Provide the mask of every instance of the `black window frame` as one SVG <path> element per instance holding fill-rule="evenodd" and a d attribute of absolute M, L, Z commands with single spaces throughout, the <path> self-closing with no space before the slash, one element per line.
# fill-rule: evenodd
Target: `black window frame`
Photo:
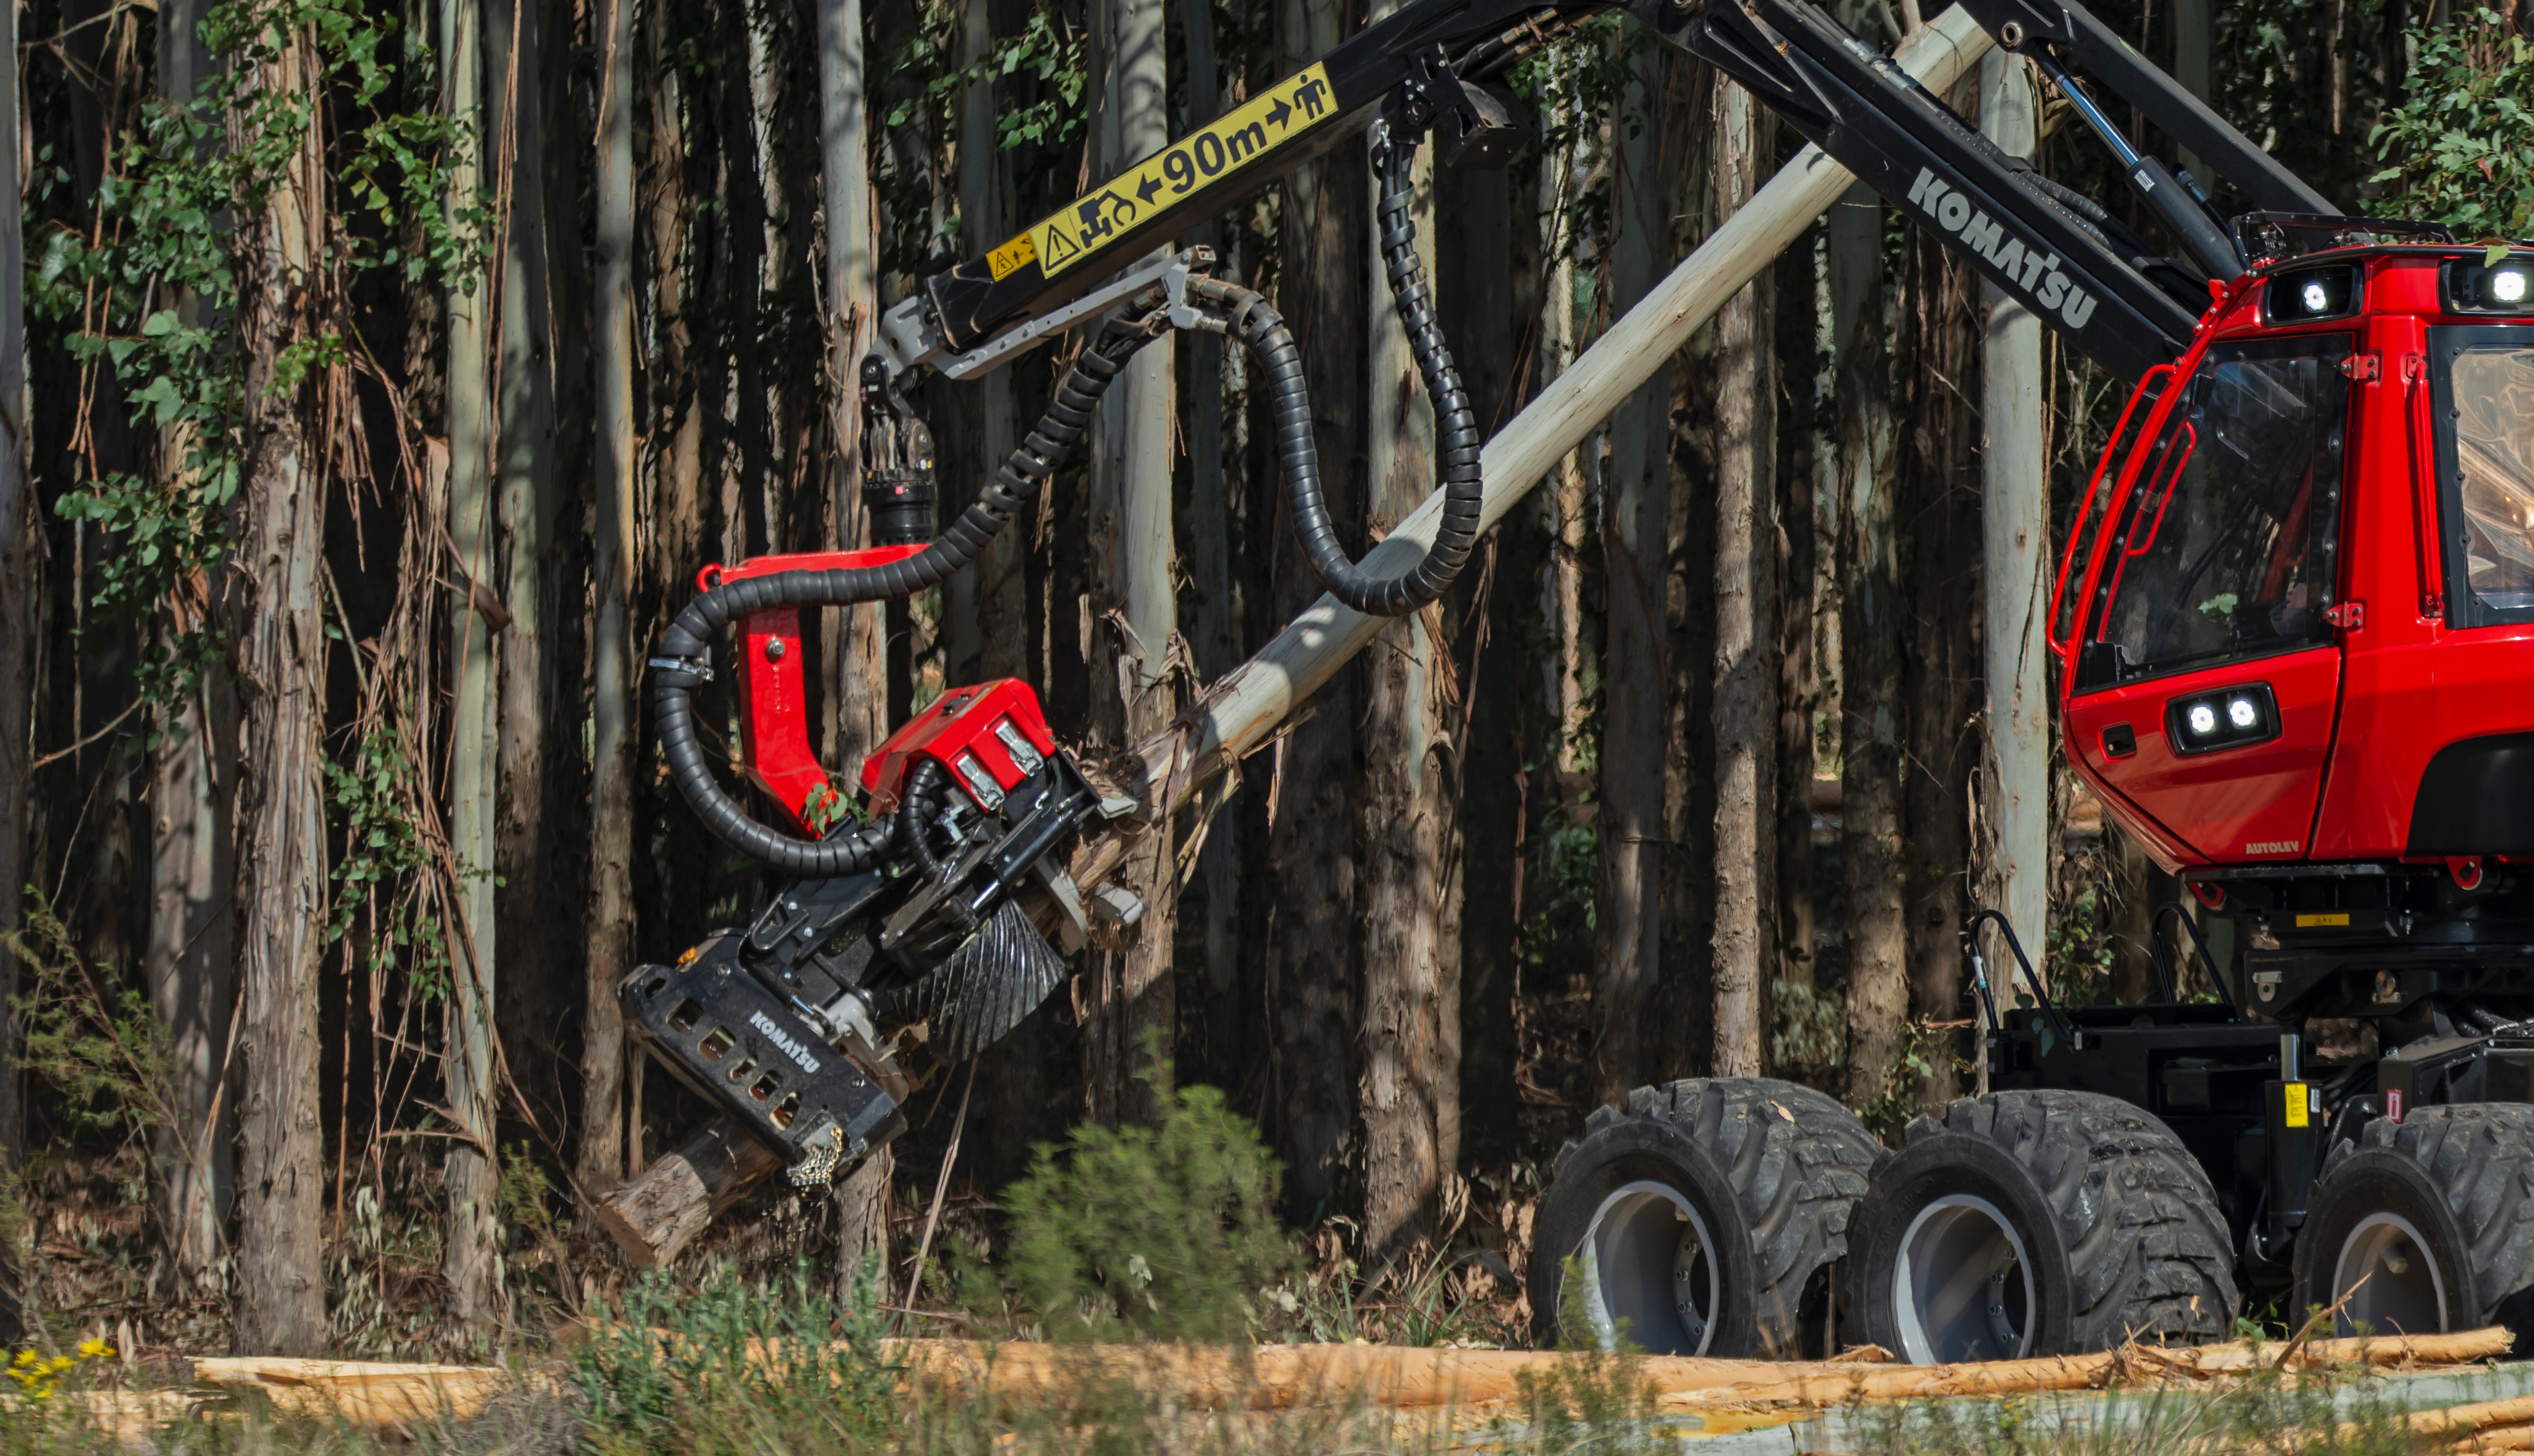
<path fill-rule="evenodd" d="M 2446 626 L 2456 630 L 2534 624 L 2534 605 L 2512 610 L 2489 607 L 2474 593 L 2468 578 L 2468 555 L 2457 547 L 2465 538 L 2459 460 L 2451 370 L 2453 360 L 2465 350 L 2480 344 L 2507 344 L 2534 353 L 2534 319 L 2512 324 L 2432 325 L 2428 330 L 2432 460 L 2436 483 L 2439 566 Z"/>
<path fill-rule="evenodd" d="M 2148 452 L 2129 497 L 2105 531 L 2109 551 L 2082 628 L 2074 693 L 2087 694 L 2336 646 L 2331 636 L 2246 652 L 2194 659 L 2123 675 L 2105 634 L 2118 604 L 2118 560 L 2136 517 L 2164 469 L 2178 473 L 2188 465 L 2187 457 L 2167 459 L 2179 431 L 2193 428 L 2194 397 L 2203 371 L 2232 358 L 2314 356 L 2338 343 L 2343 364 L 2360 351 L 2362 339 L 2343 320 L 2342 327 L 2218 339 L 2187 378 L 2168 386 L 2164 394 L 2178 396 L 2159 430 L 2151 436 L 2142 433 L 2137 448 Z M 2341 417 L 2341 471 L 2333 502 L 2333 523 L 2324 546 L 2331 554 L 2329 604 L 2346 599 L 2348 502 L 2360 452 L 2361 415 L 2353 382 L 2345 382 Z"/>

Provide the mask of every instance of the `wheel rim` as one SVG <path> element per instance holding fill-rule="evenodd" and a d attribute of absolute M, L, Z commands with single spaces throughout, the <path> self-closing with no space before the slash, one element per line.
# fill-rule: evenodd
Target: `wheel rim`
<path fill-rule="evenodd" d="M 1654 1182 L 1633 1182 L 1613 1190 L 1599 1205 L 1576 1255 L 1583 1277 L 1585 1310 L 1598 1345 L 1615 1351 L 1622 1338 L 1653 1355 L 1704 1355 L 1713 1338 L 1718 1301 L 1717 1266 L 1709 1232 L 1697 1209 L 1675 1188 Z"/>
<path fill-rule="evenodd" d="M 2398 1214 L 2379 1211 L 2361 1220 L 2343 1242 L 2334 1272 L 2330 1298 L 2340 1310 L 2335 1317 L 2338 1333 L 2349 1336 L 2363 1328 L 2375 1334 L 2437 1333 L 2446 1330 L 2446 1298 L 2441 1269 L 2417 1228 Z"/>
<path fill-rule="evenodd" d="M 1918 1212 L 1901 1239 L 1893 1276 L 1893 1303 L 1905 1360 L 1920 1365 L 2021 1358 L 2029 1354 L 2037 1319 L 2036 1298 L 2024 1245 L 2011 1221 L 1991 1202 L 1971 1194 L 1952 1194 L 1933 1201 Z"/>

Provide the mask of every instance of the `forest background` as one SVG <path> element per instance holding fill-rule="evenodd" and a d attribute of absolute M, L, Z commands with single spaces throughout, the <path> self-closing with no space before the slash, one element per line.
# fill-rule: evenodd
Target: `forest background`
<path fill-rule="evenodd" d="M 671 791 L 635 690 L 646 647 L 709 562 L 861 542 L 852 378 L 877 309 L 1389 12 L 1398 0 L 29 0 L 0 101 L 0 985 L 18 1051 L 0 1087 L 0 1324 L 111 1332 L 124 1346 L 406 1355 L 472 1348 L 594 1308 L 629 1277 L 587 1219 L 588 1203 L 672 1145 L 702 1109 L 627 1046 L 612 986 L 750 911 L 760 885 Z M 826 1193 L 759 1192 L 686 1257 L 758 1268 L 875 1251 L 902 1292 L 921 1248 L 996 1246 L 1002 1191 L 1068 1126 L 1151 1121 L 1162 1083 L 1212 1085 L 1283 1162 L 1282 1208 L 1344 1308 L 1413 1286 L 1461 1304 L 1515 1301 L 1540 1171 L 1593 1106 L 1664 1077 L 1767 1072 L 1829 1088 L 1887 1133 L 1962 1086 L 1965 916 L 2012 897 L 2055 987 L 2080 1001 L 2143 992 L 2149 914 L 2174 891 L 2054 765 L 2045 804 L 2001 805 L 1984 663 L 1984 513 L 1995 513 L 1987 305 L 1969 273 L 1863 192 L 1835 208 L 1505 519 L 1445 601 L 1393 625 L 1224 790 L 1182 817 L 1138 944 L 1085 954 L 1070 994 L 912 1105 L 913 1131 Z M 1261 394 L 1214 340 L 1154 346 L 1030 517 L 937 593 L 812 628 L 818 749 L 841 769 L 949 684 L 1023 677 L 1065 737 L 1097 750 L 1140 739 L 1320 593 L 1282 517 Z M 1517 73 L 1538 136 L 1504 171 L 1422 170 L 1417 211 L 1452 344 L 1490 434 L 1755 190 L 1795 143 L 1733 86 L 1608 19 L 1572 33 Z M 2103 0 L 2101 16 L 2336 203 L 2513 237 L 2534 230 L 2534 69 L 2505 13 L 2412 0 Z M 1365 161 L 1352 146 L 1190 232 L 1298 326 L 1335 510 L 1360 552 L 1426 492 L 1432 426 L 1378 278 Z M 2038 435 L 2013 442 L 2061 540 L 2127 388 L 2040 340 Z M 923 385 L 954 512 L 1049 396 L 1062 347 L 977 383 Z M 2044 173 L 2132 209 L 2101 152 L 2001 56 L 1952 98 L 1967 116 L 2020 111 Z M 1923 21 L 1912 0 L 1845 0 L 1841 22 L 1886 48 Z"/>

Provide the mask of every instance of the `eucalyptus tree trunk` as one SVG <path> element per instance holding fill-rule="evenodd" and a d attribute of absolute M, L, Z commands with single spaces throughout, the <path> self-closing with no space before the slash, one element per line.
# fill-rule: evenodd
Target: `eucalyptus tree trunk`
<path fill-rule="evenodd" d="M 205 672 L 151 756 L 149 926 L 143 965 L 153 1010 L 168 1038 L 177 1122 L 152 1131 L 152 1151 L 165 1173 L 157 1190 L 161 1228 L 172 1242 L 171 1267 L 187 1283 L 199 1280 L 221 1254 L 234 1182 L 235 1101 L 218 1095 L 227 1067 L 233 988 L 234 921 L 227 894 L 234 874 L 231 812 L 238 752 L 233 688 L 228 674 L 215 668 Z M 168 621 L 171 630 L 193 623 Z"/>
<path fill-rule="evenodd" d="M 555 368 L 559 355 L 553 289 L 556 238 L 549 208 L 545 35 L 551 5 L 538 0 L 496 1 L 483 13 L 488 32 L 487 159 L 493 163 L 506 221 L 499 287 L 497 461 L 495 486 L 502 538 L 502 601 L 507 614 L 499 653 L 496 937 L 504 961 L 527 973 L 494 982 L 489 961 L 485 988 L 506 1061 L 524 1081 L 538 1044 L 552 1039 L 548 985 L 563 955 L 551 933 L 565 879 L 555 866 L 565 838 L 549 799 L 550 778 L 566 770 L 548 730 L 561 677 L 555 531 L 570 464 L 559 445 Z"/>
<path fill-rule="evenodd" d="M 838 550 L 864 545 L 868 522 L 858 492 L 861 455 L 861 414 L 856 381 L 860 362 L 875 335 L 875 225 L 868 159 L 869 86 L 862 0 L 835 0 L 817 8 L 822 210 L 824 238 L 823 301 L 828 341 L 828 420 L 832 451 L 826 477 L 828 513 Z M 882 611 L 873 605 L 836 613 L 824 637 L 828 698 L 824 759 L 846 775 L 886 738 L 887 684 Z M 888 1264 L 886 1198 L 894 1154 L 882 1147 L 835 1184 L 839 1244 L 849 1267 L 869 1255 Z"/>
<path fill-rule="evenodd" d="M 326 644 L 320 595 L 324 516 L 323 461 L 309 422 L 309 387 L 274 388 L 283 350 L 313 335 L 314 272 L 326 243 L 325 168 L 320 136 L 313 126 L 298 140 L 260 211 L 240 215 L 237 341 L 245 369 L 247 454 L 235 510 L 234 599 L 228 604 L 242 707 L 236 886 L 242 1079 L 235 1341 L 240 1352 L 301 1356 L 321 1354 L 326 1340 L 318 982 L 325 917 L 326 833 L 322 790 Z M 252 90 L 315 106 L 319 72 L 304 31 L 294 30 L 245 78 Z M 235 148 L 272 140 L 231 135 Z"/>
<path fill-rule="evenodd" d="M 452 612 L 451 849 L 459 876 L 443 1052 L 444 1106 L 453 1126 L 444 1164 L 448 1208 L 442 1268 L 456 1328 L 470 1335 L 499 1310 L 493 1236 L 498 1186 L 492 1067 L 497 898 L 495 894 L 498 668 L 490 619 L 503 610 L 496 589 L 496 506 L 491 477 L 495 420 L 489 396 L 492 341 L 490 280 L 479 276 L 471 290 L 452 287 L 448 298 L 450 483 L 450 533 L 458 579 Z M 479 0 L 443 0 L 444 95 L 453 120 L 483 141 L 480 150 L 450 173 L 452 206 L 472 202 L 497 143 L 484 124 L 484 41 Z"/>
<path fill-rule="evenodd" d="M 1432 1236 L 1446 1183 L 1455 1172 L 1459 1149 L 1459 806 L 1451 759 L 1452 663 L 1441 603 L 1388 623 L 1365 658 L 1361 788 L 1358 799 L 1363 989 L 1359 1088 L 1365 1142 L 1365 1250 L 1374 1261 L 1400 1258 L 1420 1236 Z M 1425 390 L 1392 293 L 1380 246 L 1383 179 L 1374 173 L 1366 196 L 1371 224 L 1364 235 L 1367 376 L 1368 535 L 1383 537 L 1433 489 L 1437 466 L 1435 402 Z M 1410 214 L 1428 290 L 1434 275 L 1435 228 L 1433 147 L 1420 147 L 1412 169 Z M 1368 19 L 1376 23 L 1398 8 L 1399 0 L 1376 0 Z"/>
<path fill-rule="evenodd" d="M 1118 751 L 1158 731 L 1174 717 L 1179 682 L 1171 658 L 1177 648 L 1173 516 L 1174 338 L 1167 334 L 1131 356 L 1103 402 L 1095 424 L 1090 480 L 1090 527 L 1095 576 L 1092 701 L 1095 736 Z M 1087 1114 L 1101 1123 L 1149 1120 L 1158 1112 L 1148 1088 L 1136 1076 L 1154 1033 L 1164 1040 L 1154 1051 L 1167 1062 L 1176 1019 L 1172 973 L 1177 882 L 1167 817 L 1137 842 L 1119 879 L 1146 903 L 1141 922 L 1119 947 L 1094 956 L 1092 984 L 1085 989 L 1084 1071 Z M 1103 90 L 1096 172 L 1110 176 L 1169 141 L 1166 0 L 1095 0 L 1092 32 L 1093 71 Z"/>
<path fill-rule="evenodd" d="M 1900 833 L 1901 745 L 1906 706 L 1900 691 L 1900 597 L 1892 455 L 1892 418 L 1885 318 L 1883 206 L 1878 195 L 1859 184 L 1831 212 L 1829 247 L 1837 365 L 1838 465 L 1841 519 L 1841 857 L 1848 948 L 1846 1100 L 1859 1106 L 1881 1097 L 1900 1053 L 1909 995 L 1903 885 L 1907 862 Z"/>
<path fill-rule="evenodd" d="M 1594 1090 L 1600 1102 L 1617 1104 L 1651 1072 L 1645 1035 L 1661 970 L 1661 854 L 1664 826 L 1666 541 L 1669 516 L 1671 370 L 1666 362 L 1610 418 L 1611 458 L 1601 522 L 1606 597 L 1603 729 L 1599 763 L 1599 852 L 1593 1012 Z M 1665 56 L 1649 51 L 1622 101 L 1642 124 L 1622 127 L 1611 196 L 1613 316 L 1626 312 L 1668 271 L 1680 120 L 1668 105 L 1672 67 Z"/>
<path fill-rule="evenodd" d="M 1223 339 L 1205 333 L 1187 333 L 1178 341 L 1183 396 L 1181 418 L 1188 454 L 1185 573 L 1189 648 L 1198 679 L 1209 681 L 1237 662 L 1230 495 L 1236 475 L 1227 471 L 1226 396 L 1231 388 Z M 1198 849 L 1195 879 L 1201 889 L 1201 1005 L 1181 1017 L 1195 1024 L 1205 1060 L 1202 1077 L 1229 1085 L 1238 1080 L 1243 1007 L 1240 1002 L 1243 826 L 1240 813 L 1227 798 Z M 1187 128 L 1192 133 L 1223 110 L 1212 0 L 1177 0 L 1186 63 Z M 1188 244 L 1217 249 L 1219 276 L 1237 277 L 1239 261 L 1219 218 L 1208 217 L 1184 234 Z"/>
<path fill-rule="evenodd" d="M 600 64 L 595 187 L 597 263 L 593 289 L 596 484 L 593 637 L 591 653 L 593 768 L 581 1062 L 582 1105 L 576 1171 L 581 1188 L 594 1195 L 612 1189 L 625 1173 L 623 1095 L 627 1049 L 618 987 L 634 965 L 633 746 L 635 712 L 629 618 L 636 555 L 635 509 L 639 464 L 634 415 L 635 209 L 632 108 L 634 90 L 632 0 L 604 0 L 595 21 Z"/>
<path fill-rule="evenodd" d="M 1990 903 L 2005 911 L 2026 952 L 2042 975 L 2049 907 L 2051 793 L 2050 708 L 2046 669 L 2048 493 L 2041 393 L 2042 332 L 2039 319 L 2008 294 L 1983 283 L 1987 312 L 1982 397 L 1983 674 L 1986 690 L 1985 860 Z M 2037 143 L 2035 78 L 2029 61 L 1995 49 L 1980 62 L 1980 130 L 2008 155 L 2029 158 Z"/>
<path fill-rule="evenodd" d="M 1017 521 L 991 541 L 969 568 L 944 584 L 945 614 L 952 637 L 950 657 L 954 679 L 989 679 L 1023 676 L 1027 666 L 1026 521 Z M 961 65 L 982 68 L 960 91 L 958 137 L 959 212 L 965 253 L 978 257 L 1004 241 L 1015 221 L 1010 154 L 999 147 L 995 77 L 984 73 L 995 40 L 990 0 L 963 0 L 961 27 Z M 997 369 L 966 388 L 970 461 L 967 479 L 980 483 L 992 477 L 1017 442 L 1012 369 Z M 945 517 L 959 503 L 944 500 Z"/>
<path fill-rule="evenodd" d="M 149 862 L 150 911 L 142 963 L 154 1013 L 168 1034 L 178 1121 L 152 1132 L 152 1155 L 166 1172 L 157 1189 L 160 1225 L 173 1243 L 170 1268 L 187 1285 L 199 1280 L 222 1253 L 234 1182 L 235 1098 L 217 1096 L 227 1059 L 233 1000 L 234 919 L 227 897 L 233 875 L 231 815 L 237 750 L 234 685 L 225 670 L 206 671 L 151 755 Z M 191 99 L 211 69 L 199 30 L 202 8 L 197 0 L 160 0 L 157 69 L 161 97 L 177 104 Z M 203 604 L 188 600 L 162 604 L 157 630 L 169 636 L 204 627 Z M 160 468 L 172 479 L 195 442 L 190 425 L 163 429 L 159 444 Z M 189 316 L 200 315 L 199 300 L 179 304 Z"/>
<path fill-rule="evenodd" d="M 1317 1207 L 1337 1191 L 1355 1122 L 1358 891 L 1354 871 L 1357 676 L 1341 670 L 1312 695 L 1310 716 L 1294 727 L 1268 760 L 1272 913 L 1269 959 L 1275 1021 L 1275 1105 L 1281 1115 L 1280 1150 L 1290 1171 L 1288 1201 L 1302 1211 Z M 1300 338 L 1330 514 L 1340 523 L 1356 518 L 1361 495 L 1364 187 L 1362 149 L 1351 144 L 1296 170 L 1286 182 L 1279 306 Z M 1335 46 L 1346 30 L 1339 0 L 1279 0 L 1280 70 L 1290 75 Z M 1317 577 L 1280 532 L 1274 599 L 1278 619 L 1290 619 L 1323 594 Z"/>
<path fill-rule="evenodd" d="M 1519 642 L 1529 598 L 1522 585 L 1537 574 L 1541 537 L 1520 520 L 1485 535 L 1442 610 L 1462 625 L 1454 645 L 1458 707 L 1452 715 L 1460 832 L 1460 1103 L 1463 1153 L 1475 1162 L 1511 1156 L 1516 1109 L 1513 1003 L 1522 820 Z M 1436 176 L 1438 238 L 1451 242 L 1435 252 L 1437 304 L 1482 437 L 1510 415 L 1520 359 L 1514 262 L 1515 212 L 1511 180 L 1502 168 L 1445 168 Z"/>
<path fill-rule="evenodd" d="M 828 408 L 832 450 L 827 472 L 828 508 L 837 549 L 854 550 L 866 544 L 867 520 L 858 490 L 861 464 L 861 415 L 857 382 L 860 363 L 876 334 L 875 218 L 869 170 L 869 85 L 862 0 L 838 0 L 817 7 L 824 236 L 823 301 L 828 338 Z M 849 772 L 886 737 L 887 685 L 882 612 L 872 606 L 838 613 L 829 634 L 828 681 L 831 685 L 826 760 Z"/>
<path fill-rule="evenodd" d="M 1908 705 L 1901 758 L 1908 855 L 1917 868 L 1905 880 L 1912 1014 L 1940 1021 L 1964 1016 L 1961 978 L 1965 883 L 1974 849 L 1968 803 L 1982 748 L 1977 733 L 1982 537 L 1976 455 L 1979 425 L 1965 392 L 1977 397 L 1982 325 L 1975 275 L 1921 231 L 1909 238 L 1899 299 L 1906 325 L 1894 377 L 1900 394 L 1899 416 L 1910 425 L 1896 447 L 1899 465 L 1898 518 L 1909 524 L 1901 576 L 1910 588 L 1900 697 Z M 1937 1055 L 1918 1086 L 1922 1105 L 1950 1101 L 1958 1081 L 1951 1056 Z"/>
<path fill-rule="evenodd" d="M 1769 277 L 1764 273 L 1726 304 L 1717 318 L 1715 729 L 1717 766 L 1714 1071 L 1719 1076 L 1760 1076 L 1766 1056 L 1766 978 L 1775 961 L 1771 943 L 1772 863 L 1776 854 L 1777 728 L 1774 380 Z M 1715 91 L 1713 170 L 1718 222 L 1726 221 L 1750 199 L 1768 165 L 1769 114 L 1737 84 L 1720 81 Z"/>
<path fill-rule="evenodd" d="M 0 7 L 0 1062 L 15 1061 L 21 1030 L 15 1009 L 20 969 L 5 938 L 19 929 L 30 805 L 30 701 L 40 583 L 29 548 L 33 536 L 32 500 L 28 489 L 27 390 L 23 285 L 21 86 L 16 6 Z M 22 1077 L 0 1075 L 0 1176 L 13 1176 L 25 1153 Z M 15 1341 L 23 1335 L 21 1246 L 12 1239 L 0 1244 L 0 1337 Z"/>

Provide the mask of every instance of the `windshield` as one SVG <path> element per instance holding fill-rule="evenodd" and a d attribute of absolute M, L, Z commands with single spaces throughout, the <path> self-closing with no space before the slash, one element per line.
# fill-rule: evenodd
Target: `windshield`
<path fill-rule="evenodd" d="M 2332 334 L 2216 346 L 2206 355 L 2154 444 L 2105 565 L 2108 604 L 2095 637 L 2107 650 L 2089 651 L 2088 687 L 2279 652 L 2330 640 L 2324 615 L 2336 586 L 2336 539 L 2349 388 L 2339 370 L 2351 347 L 2350 335 Z"/>
<path fill-rule="evenodd" d="M 2534 620 L 2534 347 L 2533 331 L 2504 328 L 2433 329 L 2431 349 L 2436 359 L 2438 449 L 2450 624 L 2459 628 Z"/>

